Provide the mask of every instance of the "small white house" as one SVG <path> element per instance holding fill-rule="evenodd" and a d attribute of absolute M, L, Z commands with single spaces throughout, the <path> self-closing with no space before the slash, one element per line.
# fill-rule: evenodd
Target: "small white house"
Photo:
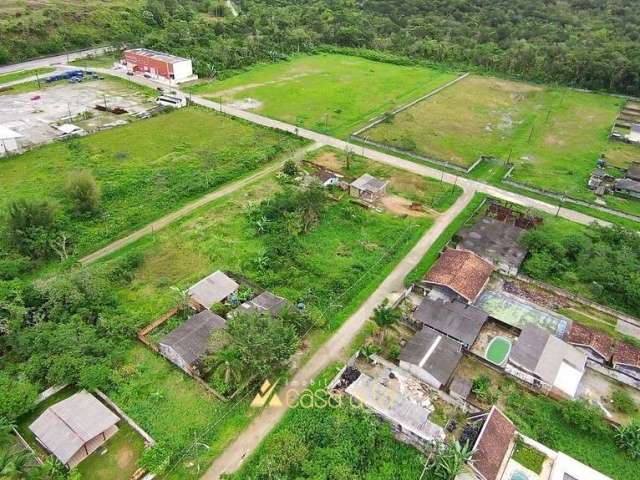
<path fill-rule="evenodd" d="M 0 157 L 2 157 L 9 154 L 20 153 L 22 149 L 22 141 L 23 135 L 10 129 L 7 127 L 0 125 Z"/>

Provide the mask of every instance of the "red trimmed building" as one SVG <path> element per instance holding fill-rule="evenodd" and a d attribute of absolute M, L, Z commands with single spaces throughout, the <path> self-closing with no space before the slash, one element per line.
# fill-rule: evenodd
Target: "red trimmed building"
<path fill-rule="evenodd" d="M 198 77 L 193 74 L 192 63 L 190 59 L 180 57 L 143 48 L 137 48 L 124 51 L 124 62 L 129 70 L 138 73 L 148 74 L 153 78 L 162 78 L 176 83 L 193 80 Z"/>

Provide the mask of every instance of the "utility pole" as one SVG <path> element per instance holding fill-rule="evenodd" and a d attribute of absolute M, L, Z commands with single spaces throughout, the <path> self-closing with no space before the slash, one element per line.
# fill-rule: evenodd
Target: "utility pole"
<path fill-rule="evenodd" d="M 38 89 L 41 89 L 41 86 L 39 77 L 37 69 L 36 68 L 35 77 L 36 75 L 36 80 L 38 87 Z"/>
<path fill-rule="evenodd" d="M 105 110 L 108 110 L 106 95 L 107 94 L 103 94 L 103 97 Z"/>

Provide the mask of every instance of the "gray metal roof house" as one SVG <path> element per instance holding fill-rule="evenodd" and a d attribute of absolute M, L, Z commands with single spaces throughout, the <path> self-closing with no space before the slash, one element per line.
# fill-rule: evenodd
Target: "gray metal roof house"
<path fill-rule="evenodd" d="M 158 346 L 160 353 L 187 373 L 192 374 L 198 374 L 201 359 L 210 347 L 210 339 L 213 331 L 226 328 L 226 320 L 208 310 L 204 310 L 192 316 L 188 320 L 161 339 Z"/>
<path fill-rule="evenodd" d="M 269 314 L 276 317 L 284 308 L 290 305 L 287 300 L 268 291 L 264 291 L 264 292 L 252 299 L 240 305 L 234 312 L 245 313 Z"/>
<path fill-rule="evenodd" d="M 193 303 L 202 308 L 209 309 L 213 304 L 221 302 L 225 300 L 239 289 L 239 284 L 221 271 L 216 271 L 189 288 L 188 292 Z"/>
<path fill-rule="evenodd" d="M 365 374 L 360 374 L 358 378 L 346 388 L 345 392 L 356 400 L 370 409 L 385 420 L 391 423 L 399 436 L 410 443 L 420 445 L 431 442 L 444 440 L 445 436 L 443 429 L 428 420 L 431 411 L 406 399 L 402 394 L 384 385 Z"/>
<path fill-rule="evenodd" d="M 426 296 L 413 314 L 413 319 L 415 323 L 427 326 L 463 344 L 464 348 L 469 348 L 475 341 L 482 327 L 488 318 L 488 314 L 480 309 L 458 301 L 446 301 L 442 299 L 432 299 Z"/>
<path fill-rule="evenodd" d="M 351 196 L 362 199 L 367 202 L 373 203 L 381 199 L 386 194 L 386 190 L 389 182 L 387 181 L 381 180 L 369 174 L 364 174 L 360 177 L 350 184 L 349 192 Z"/>
<path fill-rule="evenodd" d="M 118 431 L 117 423 L 121 419 L 89 393 L 84 389 L 46 409 L 29 427 L 39 444 L 58 459 L 62 463 L 69 468 L 74 467 L 96 450 Z"/>
<path fill-rule="evenodd" d="M 529 325 L 523 329 L 520 335 L 511 349 L 505 370 L 512 375 L 535 386 L 545 392 L 553 390 L 557 393 L 572 398 L 576 395 L 577 388 L 584 373 L 587 358 L 585 353 L 559 339 L 540 327 Z"/>
<path fill-rule="evenodd" d="M 482 258 L 492 263 L 500 271 L 509 275 L 516 275 L 527 253 L 527 249 L 519 243 L 526 230 L 525 229 L 490 217 L 482 217 L 472 227 L 459 230 L 457 236 L 461 239 L 460 248 L 473 252 Z"/>
<path fill-rule="evenodd" d="M 402 349 L 399 359 L 399 366 L 426 383 L 438 389 L 447 384 L 462 357 L 462 345 L 451 339 L 428 327 L 424 327 L 413 336 Z"/>

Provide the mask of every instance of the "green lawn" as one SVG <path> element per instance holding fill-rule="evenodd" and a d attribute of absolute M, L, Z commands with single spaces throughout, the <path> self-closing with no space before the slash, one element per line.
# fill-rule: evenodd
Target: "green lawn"
<path fill-rule="evenodd" d="M 340 137 L 345 137 L 375 117 L 422 95 L 455 78 L 453 73 L 422 67 L 409 67 L 377 62 L 357 57 L 332 54 L 321 54 L 313 56 L 298 56 L 289 61 L 271 64 L 259 65 L 225 80 L 199 84 L 187 89 L 193 93 L 228 103 L 238 102 L 249 98 L 256 100 L 261 104 L 253 110 L 267 116 Z"/>
<path fill-rule="evenodd" d="M 16 81 L 31 77 L 37 75 L 42 76 L 54 71 L 56 69 L 52 67 L 43 67 L 39 68 L 18 71 L 4 74 L 0 74 L 0 89 L 2 84 Z"/>
<path fill-rule="evenodd" d="M 538 474 L 541 473 L 543 464 L 546 458 L 545 455 L 520 441 L 518 441 L 514 452 L 512 458 L 526 468 Z"/>
<path fill-rule="evenodd" d="M 234 480 L 289 479 L 297 478 L 332 479 L 418 479 L 423 471 L 425 457 L 414 448 L 396 440 L 390 427 L 367 410 L 350 404 L 346 398 L 342 397 L 342 402 L 330 404 L 325 387 L 328 381 L 337 373 L 338 367 L 330 367 L 309 388 L 316 400 L 311 407 L 300 405 L 290 410 L 283 419 L 239 470 L 229 478 Z"/>
<path fill-rule="evenodd" d="M 626 168 L 632 160 L 640 158 L 640 148 L 608 140 L 610 129 L 624 100 L 610 96 L 471 75 L 465 79 L 364 133 L 371 140 L 423 156 L 469 168 L 481 155 L 496 157 L 499 161 L 480 165 L 481 172 L 472 172 L 472 177 L 497 182 L 506 172 L 503 163 L 508 160 L 516 165 L 512 179 L 535 187 L 593 201 L 595 196 L 587 187 L 587 181 L 600 155 L 604 153 L 612 165 Z M 610 196 L 606 198 L 611 207 L 640 214 L 639 203 Z"/>
<path fill-rule="evenodd" d="M 46 145 L 23 154 L 0 160 L 0 210 L 4 211 L 9 201 L 19 198 L 51 199 L 61 206 L 63 227 L 72 237 L 76 254 L 88 253 L 133 230 L 231 181 L 247 175 L 266 165 L 278 157 L 303 145 L 302 141 L 276 132 L 226 117 L 206 109 L 187 108 L 78 139 Z M 90 219 L 75 217 L 64 193 L 64 187 L 70 174 L 86 169 L 95 177 L 102 192 L 101 214 Z"/>
<path fill-rule="evenodd" d="M 98 56 L 90 57 L 85 58 L 72 61 L 70 64 L 75 66 L 87 68 L 111 68 L 114 63 L 122 59 L 122 54 L 118 52 Z"/>
<path fill-rule="evenodd" d="M 138 467 L 137 463 L 145 447 L 143 438 L 125 422 L 118 425 L 119 431 L 105 443 L 102 447 L 80 463 L 77 468 L 83 478 L 99 480 L 129 480 Z M 106 453 L 100 454 L 105 449 Z"/>
<path fill-rule="evenodd" d="M 258 261 L 265 249 L 264 238 L 256 235 L 245 214 L 248 205 L 269 197 L 281 188 L 272 176 L 253 184 L 242 191 L 216 201 L 166 229 L 146 238 L 92 267 L 121 262 L 131 255 L 142 255 L 143 261 L 133 272 L 133 282 L 115 291 L 114 312 L 139 327 L 150 322 L 176 303 L 175 293 L 170 287 L 186 288 L 204 276 L 218 269 L 239 273 L 253 282 L 293 301 L 304 298 L 309 312 L 319 325 L 310 340 L 312 348 L 338 328 L 347 317 L 383 279 L 432 223 L 432 217 L 408 218 L 363 209 L 352 204 L 347 197 L 331 203 L 315 230 L 301 237 L 301 251 L 294 266 L 266 268 Z M 169 479 L 198 478 L 202 471 L 247 424 L 255 413 L 248 406 L 249 397 L 233 408 L 216 400 L 169 362 L 140 346 L 135 346 L 116 375 L 116 385 L 108 393 L 129 415 L 154 437 L 172 460 Z"/>

